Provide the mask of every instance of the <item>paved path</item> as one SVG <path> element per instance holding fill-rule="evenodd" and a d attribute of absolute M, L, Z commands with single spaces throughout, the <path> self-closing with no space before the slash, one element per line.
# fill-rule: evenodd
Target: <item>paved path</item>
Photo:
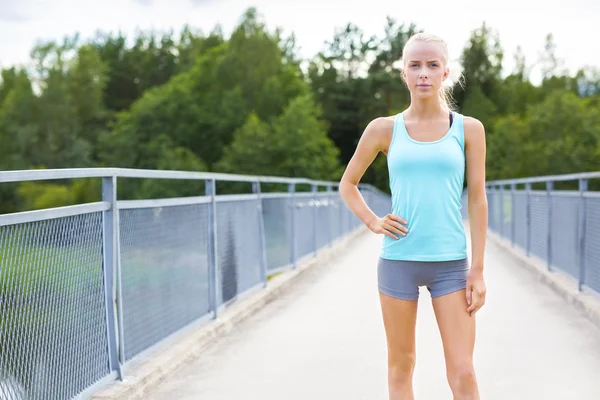
<path fill-rule="evenodd" d="M 326 266 L 308 271 L 290 291 L 238 327 L 225 339 L 211 349 L 197 363 L 184 367 L 147 399 L 152 400 L 194 399 L 221 400 L 257 399 L 270 400 L 387 400 L 385 339 L 376 288 L 376 262 L 382 237 L 367 232 L 354 242 L 348 253 Z M 475 360 L 483 400 L 546 400 L 563 399 L 591 400 L 600 398 L 600 331 L 563 300 L 504 255 L 498 247 L 489 241 L 485 276 L 489 293 L 486 305 L 478 314 L 478 332 Z M 428 292 L 422 289 L 417 326 L 417 364 L 415 374 L 415 392 L 417 400 L 440 400 L 452 398 L 446 382 L 441 343 Z"/>

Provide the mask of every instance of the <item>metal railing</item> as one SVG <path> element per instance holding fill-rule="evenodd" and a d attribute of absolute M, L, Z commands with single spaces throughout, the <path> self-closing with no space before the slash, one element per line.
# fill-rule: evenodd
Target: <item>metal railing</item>
<path fill-rule="evenodd" d="M 580 291 L 588 289 L 595 293 L 600 292 L 600 191 L 588 191 L 588 182 L 592 179 L 600 179 L 600 172 L 535 177 L 509 180 L 491 181 L 487 183 L 487 191 L 489 210 L 488 224 L 489 229 L 509 240 L 513 246 L 518 246 L 529 256 L 537 257 L 545 262 L 549 270 L 560 270 L 577 280 Z M 578 190 L 555 190 L 555 182 L 577 182 Z M 544 190 L 532 190 L 532 184 L 545 184 Z"/>
<path fill-rule="evenodd" d="M 102 200 L 88 204 L 0 215 L 0 399 L 54 399 L 85 398 L 107 382 L 122 377 L 123 367 L 175 333 L 217 317 L 220 309 L 235 299 L 266 286 L 270 275 L 282 270 L 296 267 L 298 263 L 360 227 L 361 223 L 345 205 L 336 189 L 338 183 L 289 178 L 172 171 L 110 169 L 91 169 L 12 171 L 0 172 L 0 183 L 96 177 L 102 180 Z M 132 178 L 204 180 L 205 192 L 203 196 L 165 199 L 117 200 L 117 178 Z M 362 194 L 374 212 L 382 215 L 390 209 L 390 198 L 370 185 L 361 185 Z M 249 194 L 221 195 L 216 193 L 216 181 L 251 182 L 253 191 Z M 261 194 L 261 183 L 287 183 L 287 192 Z M 296 191 L 300 184 L 310 184 L 311 192 Z"/>

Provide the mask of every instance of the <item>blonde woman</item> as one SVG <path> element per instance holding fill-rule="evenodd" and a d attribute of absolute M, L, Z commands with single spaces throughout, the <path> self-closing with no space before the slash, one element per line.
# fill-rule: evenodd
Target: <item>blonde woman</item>
<path fill-rule="evenodd" d="M 379 293 L 388 349 L 388 383 L 390 400 L 410 400 L 414 399 L 412 382 L 415 363 L 415 331 L 419 286 L 429 289 L 436 318 L 442 338 L 448 382 L 455 400 L 479 399 L 478 385 L 473 363 L 476 327 L 474 314 L 485 304 L 486 288 L 483 273 L 487 223 L 487 201 L 485 189 L 485 168 L 486 148 L 484 126 L 476 119 L 465 116 L 451 109 L 445 81 L 449 75 L 447 44 L 437 36 L 421 33 L 410 37 L 403 51 L 402 76 L 410 92 L 411 102 L 408 108 L 396 116 L 376 118 L 368 124 L 340 182 L 340 193 L 348 206 L 372 232 L 384 235 L 377 271 Z M 375 215 L 366 204 L 357 187 L 364 173 L 380 151 L 386 153 L 392 202 L 391 214 L 383 216 Z M 461 214 L 461 197 L 465 177 L 468 183 L 468 209 L 472 246 L 470 265 Z"/>

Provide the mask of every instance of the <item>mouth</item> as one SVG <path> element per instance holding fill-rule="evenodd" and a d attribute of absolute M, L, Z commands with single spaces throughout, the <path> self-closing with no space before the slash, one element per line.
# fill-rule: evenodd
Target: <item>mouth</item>
<path fill-rule="evenodd" d="M 428 88 L 432 86 L 429 84 L 418 84 L 417 87 L 422 88 Z"/>

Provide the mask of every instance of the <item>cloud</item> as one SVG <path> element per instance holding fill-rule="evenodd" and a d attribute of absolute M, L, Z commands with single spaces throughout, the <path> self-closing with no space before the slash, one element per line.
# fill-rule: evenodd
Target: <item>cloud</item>
<path fill-rule="evenodd" d="M 4 21 L 13 22 L 25 22 L 29 20 L 29 18 L 25 16 L 26 15 L 17 9 L 17 4 L 8 0 L 0 0 L 0 20 Z"/>

